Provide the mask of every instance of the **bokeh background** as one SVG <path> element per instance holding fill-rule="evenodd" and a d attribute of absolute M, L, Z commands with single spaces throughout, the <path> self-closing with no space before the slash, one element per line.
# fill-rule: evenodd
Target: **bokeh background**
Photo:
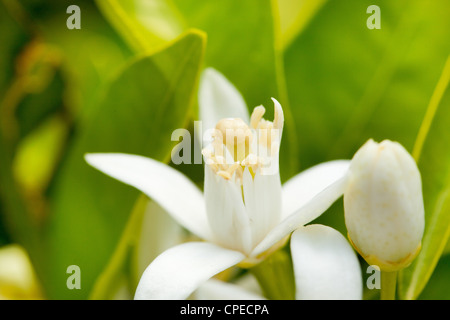
<path fill-rule="evenodd" d="M 170 137 L 173 129 L 185 127 L 192 131 L 197 116 L 197 92 L 199 78 L 204 67 L 213 67 L 225 75 L 241 92 L 250 110 L 261 104 L 266 105 L 268 119 L 273 118 L 270 97 L 276 97 L 284 107 L 286 119 L 281 158 L 282 181 L 315 164 L 332 159 L 349 159 L 368 138 L 397 140 L 414 155 L 422 172 L 427 226 L 422 253 L 411 267 L 400 275 L 399 298 L 450 299 L 450 247 L 446 245 L 450 231 L 450 96 L 448 88 L 450 43 L 450 3 L 446 0 L 421 1 L 311 0 L 108 0 L 86 1 L 0 0 L 0 297 L 14 299 L 38 298 L 49 299 L 74 299 L 131 297 L 143 266 L 163 247 L 190 236 L 175 228 L 157 207 L 136 191 L 90 168 L 82 158 L 86 152 L 124 152 L 144 155 L 170 163 L 170 151 L 176 143 Z M 341 199 L 315 222 L 333 226 L 346 235 Z M 374 4 L 381 8 L 381 29 L 369 30 L 366 25 L 368 6 Z M 69 265 L 78 265 L 81 271 L 81 289 L 68 290 L 66 283 Z M 203 166 L 191 164 L 176 166 L 202 188 Z M 81 9 L 81 29 L 68 29 L 66 23 L 71 14 L 65 11 L 73 3 Z M 377 290 L 366 290 L 365 299 L 377 299 Z M 154 228 L 161 219 L 166 228 Z"/>

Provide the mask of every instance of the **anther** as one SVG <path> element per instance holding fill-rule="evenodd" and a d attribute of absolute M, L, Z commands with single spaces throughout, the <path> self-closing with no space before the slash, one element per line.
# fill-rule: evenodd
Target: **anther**
<path fill-rule="evenodd" d="M 265 108 L 262 106 L 257 106 L 259 107 L 255 107 L 252 113 L 250 123 L 250 127 L 253 129 L 257 129 L 260 122 L 262 118 L 265 113 Z"/>
<path fill-rule="evenodd" d="M 246 123 L 241 119 L 237 118 L 222 119 L 216 124 L 216 129 L 221 132 L 222 140 L 223 145 L 225 145 L 233 157 L 234 161 L 242 161 L 250 151 L 250 145 L 252 141 L 253 137 L 252 133 L 250 129 Z"/>

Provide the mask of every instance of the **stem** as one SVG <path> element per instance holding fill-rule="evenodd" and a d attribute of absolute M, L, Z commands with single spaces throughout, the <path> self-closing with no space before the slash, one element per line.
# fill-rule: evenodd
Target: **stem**
<path fill-rule="evenodd" d="M 102 272 L 95 283 L 93 288 L 90 293 L 89 300 L 100 300 L 113 299 L 121 284 L 125 283 L 129 285 L 130 291 L 134 293 L 138 282 L 138 276 L 136 275 L 138 267 L 136 248 L 138 248 L 142 226 L 143 216 L 148 203 L 147 197 L 141 194 L 137 200 L 131 213 L 124 231 L 112 256 L 106 267 Z"/>
<path fill-rule="evenodd" d="M 391 272 L 386 272 L 382 271 L 381 274 L 381 295 L 380 299 L 383 300 L 395 300 L 396 296 L 397 271 Z"/>
<path fill-rule="evenodd" d="M 264 294 L 268 299 L 275 300 L 292 300 L 295 296 L 295 282 L 292 268 L 292 264 L 289 255 L 282 249 L 274 253 L 259 264 L 251 268 L 250 271 L 257 279 L 262 289 Z"/>

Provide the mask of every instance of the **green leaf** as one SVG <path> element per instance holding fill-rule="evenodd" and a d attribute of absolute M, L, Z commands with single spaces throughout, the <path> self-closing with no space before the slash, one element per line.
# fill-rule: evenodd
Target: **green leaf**
<path fill-rule="evenodd" d="M 185 34 L 163 50 L 149 56 L 144 56 L 132 62 L 110 85 L 99 107 L 75 138 L 73 145 L 64 162 L 52 187 L 50 196 L 51 204 L 46 236 L 48 268 L 46 272 L 49 298 L 87 298 L 96 278 L 102 271 L 116 246 L 132 207 L 138 195 L 138 191 L 112 179 L 88 166 L 83 159 L 84 154 L 90 152 L 119 152 L 137 154 L 151 157 L 161 161 L 167 161 L 172 147 L 171 134 L 173 130 L 184 126 L 191 113 L 190 107 L 197 85 L 203 54 L 205 38 L 204 34 L 193 30 Z M 67 290 L 65 269 L 73 263 L 81 268 L 82 284 L 81 290 Z"/>
<path fill-rule="evenodd" d="M 400 281 L 400 296 L 404 299 L 416 299 L 424 288 L 431 276 L 446 245 L 450 235 L 450 147 L 450 98 L 450 91 L 448 87 L 450 80 L 450 56 L 449 56 L 440 79 L 432 97 L 414 147 L 413 155 L 417 162 L 422 176 L 425 211 L 425 229 L 421 252 L 411 266 L 401 272 Z"/>
<path fill-rule="evenodd" d="M 208 44 L 206 49 L 205 58 L 206 65 L 214 67 L 228 78 L 242 93 L 250 109 L 263 103 L 269 106 L 270 97 L 279 97 L 276 79 L 276 73 L 275 38 L 271 4 L 269 0 L 257 0 L 243 1 L 235 0 L 214 2 L 205 0 L 174 0 L 176 5 L 185 18 L 188 25 L 205 31 L 208 35 Z M 267 108 L 269 113 L 273 114 L 271 108 Z"/>
<path fill-rule="evenodd" d="M 181 17 L 177 12 L 170 0 L 96 0 L 96 3 L 103 13 L 129 43 L 134 48 L 138 51 L 150 51 L 159 46 L 173 39 L 181 33 L 184 29 Z"/>
<path fill-rule="evenodd" d="M 386 138 L 398 141 L 411 151 L 436 80 L 442 69 L 442 64 L 450 51 L 450 22 L 442 13 L 450 9 L 448 1 L 438 0 L 428 4 L 421 1 L 379 1 L 382 22 L 380 30 L 369 30 L 366 26 L 366 20 L 370 15 L 366 13 L 367 7 L 373 3 L 367 0 L 357 1 L 327 1 L 308 26 L 292 43 L 285 52 L 285 66 L 288 89 L 292 112 L 296 122 L 300 149 L 299 163 L 305 168 L 323 161 L 341 158 L 350 158 L 367 139 L 372 138 L 378 141 Z"/>
<path fill-rule="evenodd" d="M 63 94 L 65 88 L 65 84 L 60 70 L 48 71 L 56 73 L 53 75 L 47 75 L 53 77 L 44 88 L 40 88 L 30 94 L 24 95 L 22 100 L 16 109 L 16 116 L 19 126 L 21 139 L 30 133 L 51 116 L 57 113 L 67 113 L 64 109 Z M 31 75 L 28 77 L 37 77 L 41 83 L 40 87 L 44 81 L 42 78 L 47 76 L 40 75 Z M 24 90 L 28 90 L 31 88 L 24 88 Z"/>
<path fill-rule="evenodd" d="M 2 40 L 2 51 L 0 55 L 0 68 L 5 71 L 0 77 L 0 92 L 1 124 L 6 136 L 14 146 L 25 136 L 51 115 L 61 110 L 63 105 L 62 99 L 65 83 L 60 67 L 61 58 L 58 51 L 54 47 L 50 46 L 33 34 L 31 30 L 35 25 L 28 22 L 29 17 L 24 11 L 20 4 L 14 1 L 0 3 L 0 27 L 8 32 Z"/>
<path fill-rule="evenodd" d="M 79 32 L 70 30 L 65 27 L 67 17 L 64 13 L 68 5 L 65 1 L 50 4 L 42 1 L 10 1 L 0 1 L 0 27 L 3 31 L 0 58 L 0 67 L 3 71 L 0 76 L 0 127 L 4 136 L 0 139 L 1 169 L 0 190 L 5 190 L 1 196 L 1 210 L 2 219 L 12 240 L 23 245 L 27 250 L 44 287 L 49 283 L 53 283 L 53 275 L 43 272 L 46 262 L 41 241 L 41 227 L 45 226 L 47 205 L 46 188 L 58 166 L 66 145 L 66 137 L 71 137 L 72 115 L 77 112 L 78 126 L 82 117 L 80 110 L 89 113 L 96 108 L 96 96 L 103 81 L 111 75 L 124 60 L 122 52 L 129 52 L 117 36 L 101 17 L 94 6 L 86 2 L 82 6 L 83 26 L 90 26 Z"/>
<path fill-rule="evenodd" d="M 21 187 L 24 194 L 28 194 L 28 204 L 34 215 L 39 216 L 45 214 L 45 206 L 42 205 L 47 188 L 51 181 L 57 167 L 68 136 L 68 131 L 67 124 L 62 116 L 56 115 L 43 122 L 28 135 L 21 140 L 15 153 L 12 166 L 12 172 L 17 182 Z"/>
<path fill-rule="evenodd" d="M 444 249 L 443 255 L 444 254 L 449 254 L 450 252 L 450 238 L 449 241 L 447 243 L 445 248 Z"/>
<path fill-rule="evenodd" d="M 25 248 L 29 254 L 31 260 L 38 275 L 41 276 L 40 272 L 44 264 L 42 248 L 38 230 L 38 223 L 30 213 L 24 201 L 22 193 L 15 180 L 11 170 L 13 157 L 11 148 L 0 130 L 0 197 L 2 220 L 11 236 L 12 240 Z"/>
<path fill-rule="evenodd" d="M 282 181 L 295 174 L 297 170 L 296 161 L 297 147 L 295 131 L 295 123 L 292 118 L 284 80 L 284 74 L 281 50 L 281 35 L 279 30 L 276 3 L 270 0 L 258 0 L 242 1 L 238 0 L 218 1 L 196 0 L 175 0 L 174 2 L 185 18 L 187 25 L 204 30 L 208 35 L 208 44 L 205 55 L 205 63 L 221 72 L 242 93 L 250 112 L 255 107 L 262 104 L 266 107 L 265 119 L 273 120 L 273 103 L 270 98 L 274 97 L 282 104 L 286 123 L 284 131 L 280 162 Z"/>
<path fill-rule="evenodd" d="M 276 0 L 280 16 L 280 25 L 282 40 L 282 45 L 283 49 L 287 48 L 308 24 L 314 16 L 321 8 L 327 0 Z"/>
<path fill-rule="evenodd" d="M 15 20 L 11 14 L 11 4 L 4 1 L 0 1 L 0 29 L 9 32 L 2 32 L 2 46 L 0 52 L 0 70 L 3 70 L 0 74 L 0 100 L 2 100 L 6 90 L 10 83 L 15 71 L 15 67 L 14 60 L 16 55 L 31 38 L 27 31 L 17 20 Z"/>
<path fill-rule="evenodd" d="M 147 267 L 159 254 L 168 249 L 185 241 L 187 233 L 179 224 L 172 219 L 168 213 L 157 204 L 142 194 L 138 199 L 128 220 L 127 224 L 118 244 L 108 264 L 97 280 L 89 297 L 91 299 L 95 300 L 116 299 L 119 290 L 127 292 L 130 298 L 132 298 L 142 274 Z M 125 290 L 119 286 L 124 284 L 127 286 Z"/>
<path fill-rule="evenodd" d="M 35 62 L 32 55 L 26 54 L 31 42 L 37 45 L 38 41 L 32 42 L 32 33 L 18 16 L 23 19 L 20 5 L 12 1 L 0 1 L 0 27 L 2 31 L 0 57 L 0 67 L 2 71 L 0 75 L 0 199 L 1 233 L 8 233 L 8 237 L 2 236 L 3 240 L 10 237 L 10 240 L 20 244 L 27 250 L 35 269 L 39 272 L 44 262 L 42 258 L 41 246 L 37 219 L 30 211 L 30 206 L 25 203 L 25 198 L 20 185 L 16 180 L 14 174 L 14 161 L 21 132 L 25 132 L 24 127 L 30 129 L 40 121 L 45 113 L 40 106 L 34 108 L 35 112 L 26 119 L 22 118 L 16 113 L 24 97 L 30 98 L 27 85 L 32 81 L 25 81 L 36 75 L 27 67 Z M 35 83 L 40 82 L 35 79 Z M 47 65 L 44 61 L 43 65 Z"/>
<path fill-rule="evenodd" d="M 271 119 L 273 112 L 271 97 L 275 98 L 283 105 L 286 123 L 281 154 L 282 180 L 291 176 L 297 171 L 296 160 L 297 148 L 295 124 L 292 118 L 284 80 L 284 74 L 282 57 L 281 35 L 278 24 L 277 4 L 271 0 L 254 0 L 246 1 L 232 0 L 216 2 L 204 0 L 174 0 L 162 5 L 162 1 L 151 1 L 160 11 L 145 10 L 137 12 L 137 8 L 143 5 L 143 0 L 125 1 L 110 1 L 96 1 L 105 15 L 122 35 L 131 43 L 138 52 L 150 50 L 189 27 L 201 29 L 208 34 L 208 44 L 205 56 L 206 65 L 215 68 L 225 75 L 238 89 L 243 95 L 250 110 L 259 105 L 264 104 L 267 110 L 266 118 Z M 154 37 L 162 29 L 168 31 L 165 36 Z M 183 167 L 188 175 L 195 169 Z M 163 28 L 158 27 L 163 23 Z"/>
<path fill-rule="evenodd" d="M 359 148 L 370 138 L 379 141 L 386 139 L 398 141 L 411 151 L 431 95 L 441 72 L 443 64 L 450 51 L 450 20 L 442 13 L 450 10 L 450 2 L 443 0 L 430 2 L 416 1 L 376 1 L 381 9 L 381 29 L 368 30 L 366 22 L 370 15 L 366 13 L 367 7 L 374 3 L 368 0 L 355 1 L 328 1 L 287 49 L 284 54 L 287 86 L 293 115 L 295 119 L 300 152 L 297 160 L 303 169 L 324 161 L 336 159 L 350 159 Z M 332 208 L 320 218 L 320 223 L 332 226 L 346 234 L 342 205 Z"/>
<path fill-rule="evenodd" d="M 32 21 L 37 25 L 32 30 L 38 30 L 40 39 L 50 48 L 54 49 L 60 56 L 61 69 L 67 85 L 64 89 L 64 103 L 70 112 L 67 116 L 69 121 L 76 120 L 78 125 L 97 111 L 101 97 L 102 89 L 110 80 L 112 76 L 116 75 L 127 61 L 134 57 L 134 53 L 104 18 L 93 1 L 85 1 L 80 5 L 81 15 L 81 30 L 71 30 L 66 27 L 67 20 L 70 15 L 66 13 L 67 8 L 71 3 L 67 1 L 52 2 L 31 0 L 33 1 L 21 1 Z"/>
<path fill-rule="evenodd" d="M 113 299 L 119 289 L 120 279 L 128 278 L 131 273 L 128 269 L 130 263 L 132 251 L 135 247 L 139 245 L 140 236 L 145 210 L 148 200 L 147 196 L 141 195 L 138 199 L 131 213 L 124 231 L 119 241 L 118 245 L 110 259 L 107 266 L 96 281 L 89 298 L 93 300 L 102 300 Z M 129 285 L 129 281 L 125 282 Z"/>
<path fill-rule="evenodd" d="M 420 295 L 420 300 L 450 300 L 450 290 L 448 290 L 448 285 L 450 282 L 450 255 L 442 257 L 439 262 L 434 271 L 432 276 L 429 281 L 429 282 L 423 291 Z"/>

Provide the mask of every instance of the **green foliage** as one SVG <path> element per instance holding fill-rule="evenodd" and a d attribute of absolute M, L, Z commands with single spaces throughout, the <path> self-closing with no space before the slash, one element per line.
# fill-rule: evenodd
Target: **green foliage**
<path fill-rule="evenodd" d="M 189 0 L 174 0 L 176 4 L 190 26 L 206 31 L 208 35 L 208 44 L 205 55 L 205 64 L 215 68 L 226 76 L 238 89 L 242 94 L 250 111 L 258 105 L 264 105 L 267 111 L 265 117 L 273 120 L 273 103 L 269 98 L 274 97 L 281 103 L 286 114 L 286 126 L 282 147 L 280 163 L 283 168 L 280 173 L 283 181 L 297 173 L 296 159 L 298 150 L 295 133 L 295 124 L 292 120 L 289 103 L 284 80 L 282 54 L 279 50 L 281 46 L 281 36 L 278 31 L 278 18 L 274 10 L 274 1 L 266 0 L 257 0 L 243 1 L 235 0 L 218 2 Z M 237 63 L 245 56 L 245 64 Z"/>
<path fill-rule="evenodd" d="M 420 300 L 450 300 L 450 292 L 448 289 L 448 283 L 450 283 L 450 255 L 445 255 L 440 259 L 438 264 L 429 282 L 422 293 L 420 295 Z"/>
<path fill-rule="evenodd" d="M 86 164 L 83 157 L 86 152 L 119 152 L 145 155 L 163 161 L 168 159 L 172 145 L 167 143 L 167 137 L 177 128 L 184 126 L 190 114 L 189 105 L 195 91 L 204 45 L 204 35 L 197 32 L 189 32 L 166 49 L 149 56 L 145 56 L 134 61 L 111 83 L 97 112 L 86 126 L 75 138 L 71 149 L 62 165 L 51 191 L 51 215 L 46 236 L 48 248 L 48 275 L 57 278 L 48 289 L 53 297 L 86 298 L 92 285 L 106 263 L 114 248 L 126 222 L 137 195 L 136 191 L 97 172 Z M 77 264 L 83 271 L 83 282 L 85 290 L 70 292 L 65 287 L 64 272 L 57 277 L 58 271 L 72 264 Z M 79 234 L 75 237 L 67 237 L 67 230 L 75 230 Z"/>
<path fill-rule="evenodd" d="M 135 257 L 142 210 L 131 213 L 139 196 L 138 192 L 98 172 L 87 165 L 82 156 L 88 152 L 121 152 L 139 154 L 168 162 L 172 144 L 169 137 L 174 129 L 184 127 L 192 129 L 192 120 L 198 120 L 196 100 L 198 78 L 204 67 L 213 67 L 225 75 L 241 92 L 250 110 L 263 103 L 267 110 L 266 119 L 273 117 L 271 96 L 283 105 L 286 120 L 281 153 L 282 181 L 319 162 L 340 158 L 349 159 L 368 138 L 397 140 L 415 155 L 422 175 L 426 218 L 426 227 L 422 250 L 416 261 L 399 276 L 399 297 L 407 299 L 448 297 L 442 282 L 448 280 L 449 266 L 446 245 L 450 231 L 450 148 L 450 98 L 448 86 L 441 83 L 449 76 L 443 69 L 450 52 L 450 5 L 447 0 L 423 1 L 356 0 L 340 1 L 312 0 L 236 0 L 218 1 L 196 0 L 118 0 L 76 1 L 81 9 L 81 30 L 66 29 L 67 9 L 72 1 L 0 0 L 0 215 L 0 243 L 19 242 L 28 250 L 48 298 L 67 299 L 111 297 L 114 282 L 131 282 L 131 291 L 135 284 Z M 341 199 L 315 222 L 327 224 L 346 234 Z M 82 290 L 67 290 L 65 269 L 72 264 L 81 266 Z M 373 3 L 381 8 L 381 30 L 368 30 L 366 8 Z M 203 171 L 200 166 L 177 166 L 201 185 Z"/>
<path fill-rule="evenodd" d="M 147 1 L 137 0 L 124 1 L 120 0 L 97 0 L 97 4 L 108 19 L 130 44 L 136 51 L 152 51 L 156 47 L 161 45 L 173 39 L 183 31 L 183 26 L 171 2 L 172 1 L 156 0 Z"/>
<path fill-rule="evenodd" d="M 277 31 L 278 16 L 273 11 L 273 1 L 267 0 L 240 1 L 236 0 L 218 2 L 182 0 L 168 1 L 152 1 L 153 5 L 161 10 L 158 20 L 154 12 L 147 15 L 139 10 L 139 16 L 135 8 L 146 7 L 143 0 L 125 1 L 100 1 L 102 10 L 118 31 L 122 33 L 131 45 L 139 52 L 152 50 L 172 38 L 184 28 L 194 27 L 205 31 L 208 35 L 208 44 L 205 54 L 205 65 L 214 67 L 226 76 L 238 89 L 243 95 L 250 110 L 259 105 L 264 104 L 267 110 L 267 118 L 273 118 L 273 111 L 271 97 L 277 98 L 283 105 L 287 123 L 281 159 L 283 166 L 282 176 L 283 180 L 295 174 L 297 168 L 295 162 L 297 147 L 295 133 L 295 125 L 290 114 L 289 103 L 284 82 L 283 65 L 280 49 L 281 45 L 281 36 Z M 246 56 L 246 62 L 244 67 L 236 61 Z M 164 26 L 165 34 L 161 36 L 161 22 Z"/>
<path fill-rule="evenodd" d="M 449 129 L 450 125 L 450 91 L 448 87 L 450 80 L 450 55 L 432 98 L 417 139 L 413 154 L 418 163 L 420 171 L 422 175 L 425 210 L 425 232 L 422 244 L 422 250 L 412 265 L 401 273 L 400 292 L 402 299 L 416 299 L 424 288 L 438 262 L 450 235 L 450 151 L 448 147 L 450 143 Z"/>
<path fill-rule="evenodd" d="M 377 1 L 381 9 L 382 23 L 380 30 L 369 30 L 365 26 L 368 15 L 361 15 L 372 2 L 368 1 L 328 1 L 304 30 L 285 50 L 286 80 L 293 113 L 295 119 L 300 149 L 298 161 L 303 169 L 323 161 L 335 159 L 349 159 L 370 138 L 379 141 L 386 139 L 398 141 L 411 152 L 429 102 L 450 50 L 450 25 L 443 12 L 448 11 L 449 5 L 445 0 L 426 4 L 420 1 Z M 336 228 L 346 235 L 342 205 L 338 203 L 316 221 Z M 444 151 L 436 149 L 429 156 L 438 159 Z M 442 109 L 448 109 L 448 105 L 442 104 Z"/>
<path fill-rule="evenodd" d="M 298 134 L 300 148 L 299 159 L 301 167 L 306 168 L 320 161 L 342 158 L 350 158 L 362 144 L 370 138 L 379 141 L 386 138 L 398 141 L 411 151 L 427 105 L 450 49 L 450 44 L 447 40 L 450 35 L 450 25 L 444 14 L 449 5 L 446 1 L 434 1 L 426 4 L 420 1 L 378 1 L 382 14 L 382 25 L 380 30 L 369 30 L 365 25 L 369 15 L 364 14 L 371 1 L 328 1 L 304 31 L 285 51 L 286 74 L 289 96 Z"/>

